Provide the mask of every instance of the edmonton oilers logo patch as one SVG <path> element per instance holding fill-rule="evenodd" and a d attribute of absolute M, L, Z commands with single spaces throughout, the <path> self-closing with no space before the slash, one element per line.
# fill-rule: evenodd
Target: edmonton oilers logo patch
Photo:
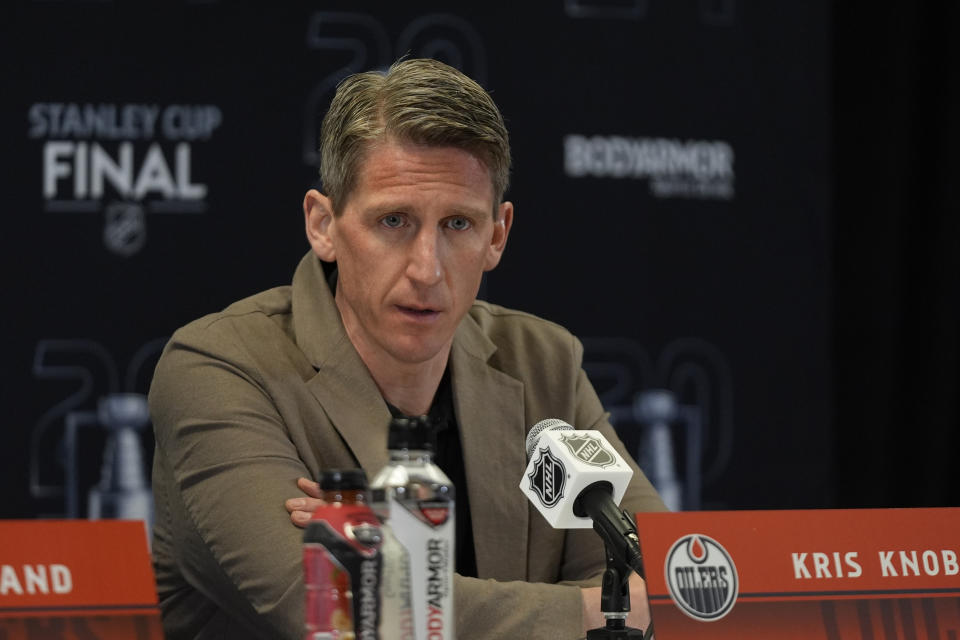
<path fill-rule="evenodd" d="M 531 488 L 545 507 L 554 507 L 563 496 L 563 492 L 566 480 L 566 470 L 561 460 L 553 456 L 548 448 L 539 450 L 540 456 L 535 463 L 532 471 L 528 476 Z"/>
<path fill-rule="evenodd" d="M 738 576 L 732 559 L 725 549 L 715 540 L 702 534 L 691 534 L 678 539 L 669 550 L 665 564 L 666 581 L 671 598 L 685 614 L 699 621 L 713 621 L 722 618 L 733 608 L 738 594 Z"/>

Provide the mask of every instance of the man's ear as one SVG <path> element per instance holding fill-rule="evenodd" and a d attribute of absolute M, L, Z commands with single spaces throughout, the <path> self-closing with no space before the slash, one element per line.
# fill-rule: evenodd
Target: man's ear
<path fill-rule="evenodd" d="M 329 198 L 315 189 L 311 189 L 306 192 L 303 202 L 306 235 L 314 253 L 323 261 L 332 262 L 336 261 L 336 254 L 330 231 L 331 224 L 334 218 L 332 204 Z"/>
<path fill-rule="evenodd" d="M 512 202 L 504 202 L 499 205 L 498 215 L 494 223 L 494 229 L 490 244 L 488 248 L 484 266 L 485 271 L 491 270 L 497 266 L 504 251 L 509 233 L 512 225 L 514 208 Z"/>

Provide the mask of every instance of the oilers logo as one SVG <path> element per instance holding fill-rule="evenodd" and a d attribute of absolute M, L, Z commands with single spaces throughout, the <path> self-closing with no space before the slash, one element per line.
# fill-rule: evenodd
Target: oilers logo
<path fill-rule="evenodd" d="M 543 505 L 548 508 L 555 506 L 563 496 L 566 479 L 566 471 L 562 461 L 552 455 L 549 449 L 539 449 L 540 456 L 533 466 L 533 470 L 528 476 L 531 488 Z"/>
<path fill-rule="evenodd" d="M 701 534 L 691 534 L 681 538 L 674 543 L 668 553 L 665 565 L 666 581 L 671 598 L 685 614 L 699 621 L 713 621 L 722 618 L 733 608 L 738 594 L 738 577 L 732 558 L 716 540 Z"/>

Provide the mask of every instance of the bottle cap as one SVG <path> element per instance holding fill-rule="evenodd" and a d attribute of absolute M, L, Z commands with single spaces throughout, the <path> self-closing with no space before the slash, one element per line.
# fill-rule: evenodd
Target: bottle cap
<path fill-rule="evenodd" d="M 400 450 L 401 449 L 435 451 L 435 433 L 426 416 L 411 418 L 393 418 L 390 424 L 388 439 L 388 450 Z"/>
<path fill-rule="evenodd" d="M 351 469 L 347 470 L 322 470 L 319 483 L 321 490 L 327 491 L 336 490 L 365 490 L 367 487 L 367 478 L 365 472 L 360 469 Z"/>

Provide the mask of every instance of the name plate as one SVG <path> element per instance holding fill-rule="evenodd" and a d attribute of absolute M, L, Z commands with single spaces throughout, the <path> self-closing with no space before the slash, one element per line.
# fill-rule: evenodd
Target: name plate
<path fill-rule="evenodd" d="M 960 508 L 938 509 L 891 509 L 648 513 L 637 514 L 653 620 L 657 637 L 663 640 L 683 638 L 739 639 L 769 638 L 806 640 L 960 638 Z"/>
<path fill-rule="evenodd" d="M 0 521 L 0 638 L 7 640 L 50 638 L 66 640 L 113 639 L 162 640 L 163 636 L 145 528 L 142 521 L 104 520 L 100 521 L 58 520 Z"/>

